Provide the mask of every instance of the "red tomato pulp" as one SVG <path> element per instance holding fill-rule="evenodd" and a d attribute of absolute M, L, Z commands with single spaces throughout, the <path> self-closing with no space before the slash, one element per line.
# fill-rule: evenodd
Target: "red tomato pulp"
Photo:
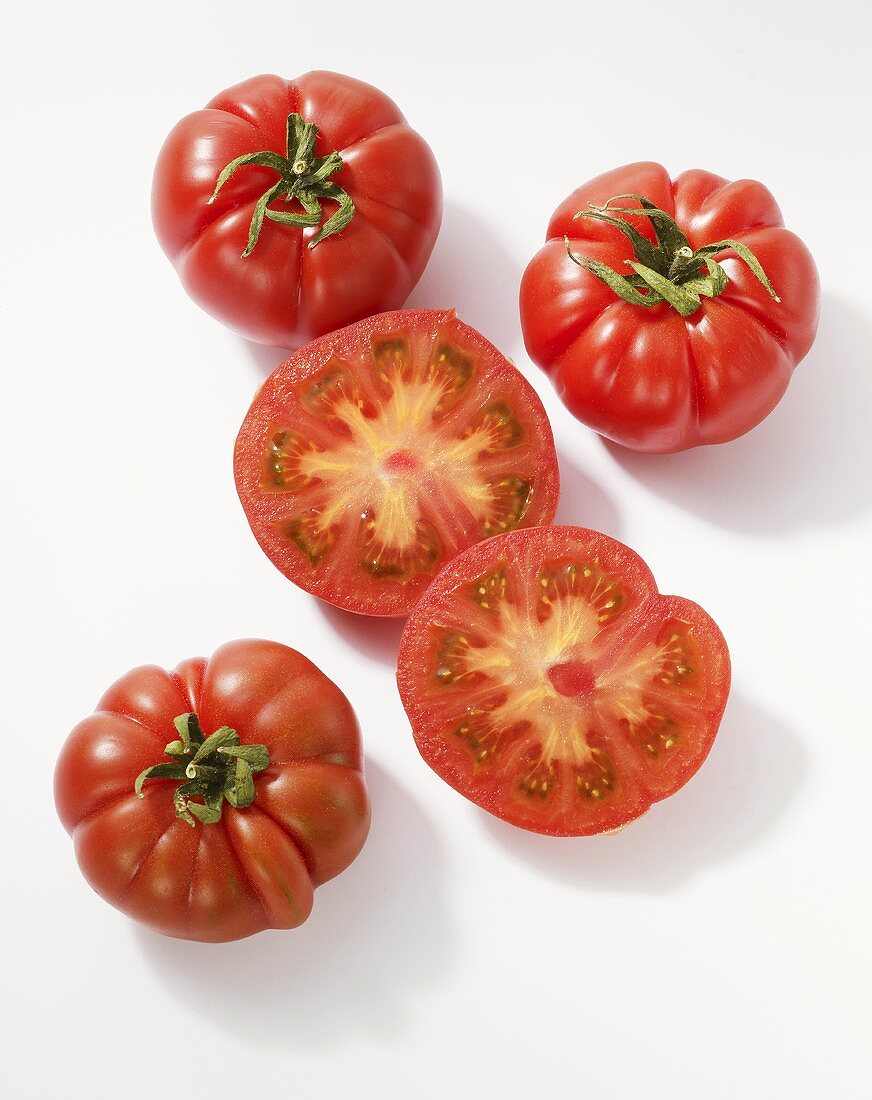
<path fill-rule="evenodd" d="M 405 626 L 399 657 L 398 684 L 418 748 L 429 765 L 455 789 L 493 814 L 523 828 L 553 835 L 587 835 L 615 830 L 638 817 L 654 803 L 674 793 L 698 770 L 712 746 L 729 693 L 730 667 L 727 646 L 717 626 L 699 606 L 683 598 L 661 595 L 644 561 L 628 547 L 604 535 L 581 528 L 556 526 L 516 531 L 476 545 L 451 562 L 429 588 Z"/>
<path fill-rule="evenodd" d="M 540 400 L 521 374 L 480 334 L 446 311 L 401 311 L 374 317 L 304 347 L 273 372 L 255 398 L 237 438 L 235 465 L 237 488 L 252 530 L 269 559 L 290 579 L 308 591 L 347 610 L 374 615 L 406 615 L 443 564 L 472 543 L 507 530 L 550 522 L 555 514 L 560 478 L 551 430 Z"/>

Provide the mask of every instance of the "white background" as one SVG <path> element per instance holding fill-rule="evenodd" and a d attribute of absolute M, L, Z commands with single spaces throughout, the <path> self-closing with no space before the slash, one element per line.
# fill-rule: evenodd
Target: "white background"
<path fill-rule="evenodd" d="M 684 1099 L 869 1096 L 870 759 L 869 646 L 872 467 L 870 17 L 864 3 L 498 4 L 178 2 L 68 4 L 50 0 L 7 8 L 0 48 L 2 264 L 3 675 L 2 902 L 4 1078 L 14 1097 L 288 1096 L 292 1098 L 562 1096 Z M 320 66 L 350 73 L 382 86 L 435 149 L 447 193 L 443 233 L 411 304 L 455 308 L 517 362 L 545 400 L 558 442 L 565 488 L 558 518 L 599 528 L 640 550 L 665 590 L 695 598 L 719 621 L 734 654 L 734 692 L 712 757 L 688 787 L 617 837 L 561 841 L 529 835 L 491 819 L 445 786 L 418 758 L 392 679 L 398 627 L 342 615 L 298 591 L 267 563 L 250 535 L 232 485 L 232 441 L 257 383 L 282 357 L 233 337 L 189 302 L 151 234 L 149 181 L 158 146 L 176 119 L 227 86 L 262 70 L 292 76 Z M 51 801 L 51 772 L 61 741 L 112 680 L 133 665 L 209 653 L 224 640 L 254 634 L 300 647 L 349 694 L 364 728 L 374 811 L 371 839 L 353 868 L 321 889 L 304 928 L 219 947 L 171 941 L 140 929 L 100 901 L 83 882 Z M 565 412 L 523 350 L 516 310 L 517 283 L 555 205 L 579 182 L 626 161 L 645 159 L 765 180 L 818 261 L 824 289 L 820 335 L 780 408 L 739 443 L 667 459 L 610 449 Z"/>

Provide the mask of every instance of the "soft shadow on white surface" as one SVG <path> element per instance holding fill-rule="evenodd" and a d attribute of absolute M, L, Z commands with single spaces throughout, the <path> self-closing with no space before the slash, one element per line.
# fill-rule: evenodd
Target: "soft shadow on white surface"
<path fill-rule="evenodd" d="M 396 1036 L 404 1031 L 409 1001 L 420 991 L 443 980 L 451 965 L 451 932 L 443 902 L 443 851 L 432 824 L 397 782 L 373 762 L 367 760 L 367 777 L 373 804 L 373 826 L 362 854 L 341 876 L 317 890 L 312 915 L 298 930 L 266 932 L 235 943 L 212 945 L 170 939 L 135 926 L 143 954 L 161 981 L 189 1008 L 240 1038 L 281 1048 L 335 1046 L 347 1035 Z"/>
<path fill-rule="evenodd" d="M 330 626 L 348 643 L 371 658 L 392 666 L 396 665 L 400 639 L 405 623 L 405 618 L 387 618 L 355 614 L 318 600 L 316 606 Z"/>
<path fill-rule="evenodd" d="M 521 270 L 517 269 L 502 243 L 474 212 L 450 199 L 445 204 L 442 226 L 433 254 L 419 282 L 409 298 L 406 308 L 429 309 L 455 309 L 460 319 L 478 329 L 505 354 L 520 338 L 518 299 Z"/>
<path fill-rule="evenodd" d="M 613 501 L 595 481 L 579 466 L 574 458 L 561 449 L 558 453 L 561 483 L 559 503 L 555 523 L 587 527 L 617 538 L 621 537 L 621 517 Z"/>
<path fill-rule="evenodd" d="M 605 442 L 615 461 L 654 491 L 720 526 L 768 535 L 787 534 L 803 526 L 839 522 L 864 513 L 872 503 L 872 434 L 869 411 L 872 406 L 872 325 L 860 312 L 840 300 L 824 296 L 818 338 L 806 359 L 798 366 L 783 401 L 764 422 L 742 438 L 721 446 L 704 447 L 672 456 L 648 456 Z"/>
<path fill-rule="evenodd" d="M 687 879 L 761 842 L 802 787 L 807 769 L 807 755 L 801 742 L 782 724 L 734 692 L 710 756 L 686 786 L 616 835 L 584 838 L 554 838 L 526 832 L 481 812 L 482 822 L 495 840 L 516 857 L 542 873 L 581 888 L 611 891 L 656 892 L 678 888 Z"/>
<path fill-rule="evenodd" d="M 514 269 L 512 260 L 501 242 L 480 220 L 477 214 L 449 199 L 445 204 L 442 226 L 434 250 L 418 283 L 402 309 L 455 309 L 462 320 L 478 329 L 504 353 L 519 340 L 518 295 L 521 271 Z M 241 340 L 252 362 L 259 381 L 263 381 L 292 351 Z"/>
<path fill-rule="evenodd" d="M 254 366 L 259 384 L 264 380 L 292 353 L 288 350 L 273 346 L 258 344 L 248 340 L 240 339 L 240 343 L 249 356 Z"/>

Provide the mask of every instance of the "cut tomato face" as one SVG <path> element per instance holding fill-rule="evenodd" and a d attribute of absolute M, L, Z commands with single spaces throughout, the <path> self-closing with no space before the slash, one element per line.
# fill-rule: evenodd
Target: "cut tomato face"
<path fill-rule="evenodd" d="M 406 616 L 443 565 L 472 544 L 516 528 L 548 523 L 554 516 L 560 486 L 551 427 L 535 391 L 494 346 L 448 311 L 398 311 L 368 319 L 307 345 L 275 370 L 256 397 L 239 433 L 235 455 L 236 485 L 250 525 L 266 555 L 291 580 L 316 596 L 351 611 L 375 615 Z"/>
<path fill-rule="evenodd" d="M 455 789 L 491 813 L 525 829 L 553 835 L 591 835 L 620 828 L 681 787 L 697 771 L 711 748 L 728 697 L 730 677 L 729 651 L 717 626 L 699 606 L 685 599 L 660 594 L 645 563 L 629 547 L 598 533 L 577 527 L 544 527 L 509 533 L 465 551 L 438 576 L 405 625 L 399 656 L 398 684 L 418 747 L 426 762 Z"/>

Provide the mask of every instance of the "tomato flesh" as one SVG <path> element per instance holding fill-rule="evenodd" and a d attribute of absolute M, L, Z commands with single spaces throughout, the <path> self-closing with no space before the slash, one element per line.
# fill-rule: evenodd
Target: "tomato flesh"
<path fill-rule="evenodd" d="M 533 389 L 489 342 L 448 312 L 403 311 L 370 319 L 307 346 L 280 366 L 266 382 L 242 426 L 236 448 L 236 482 L 250 525 L 267 555 L 291 580 L 320 597 L 354 612 L 387 615 L 406 615 L 443 564 L 475 542 L 515 528 L 548 522 L 553 517 L 558 493 L 557 461 L 547 417 Z"/>
<path fill-rule="evenodd" d="M 428 764 L 466 797 L 517 826 L 553 835 L 586 835 L 618 829 L 682 786 L 702 763 L 714 740 L 729 691 L 729 655 L 721 632 L 701 608 L 687 600 L 659 594 L 649 570 L 631 549 L 607 537 L 579 527 L 544 527 L 506 534 L 466 551 L 439 576 L 407 622 L 400 651 L 398 682 L 418 747 Z"/>

